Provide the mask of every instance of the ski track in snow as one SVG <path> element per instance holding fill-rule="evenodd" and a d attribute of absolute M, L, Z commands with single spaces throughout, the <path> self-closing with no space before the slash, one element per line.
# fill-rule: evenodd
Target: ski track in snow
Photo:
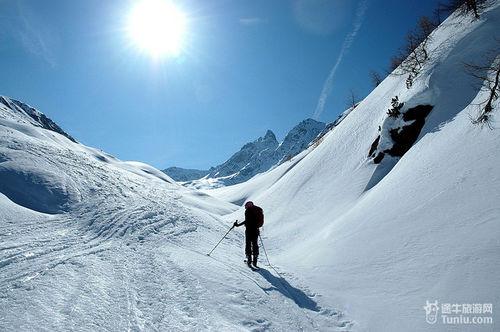
<path fill-rule="evenodd" d="M 231 331 L 346 330 L 353 324 L 335 310 L 308 310 L 279 283 L 268 275 L 249 271 L 241 262 L 243 235 L 234 230 L 209 258 L 206 254 L 227 230 L 228 225 L 218 218 L 234 209 L 230 205 L 171 183 L 148 166 L 121 162 L 99 151 L 70 142 L 56 134 L 27 124 L 20 115 L 0 108 L 0 160 L 7 163 L 3 170 L 4 178 L 13 174 L 8 162 L 14 160 L 16 168 L 34 176 L 20 178 L 32 189 L 61 188 L 63 193 L 70 192 L 65 212 L 49 215 L 24 208 L 0 195 L 0 331 L 180 331 L 203 330 Z"/>
<path fill-rule="evenodd" d="M 202 330 L 282 331 L 287 330 L 347 330 L 353 323 L 342 318 L 342 314 L 333 310 L 312 310 L 300 307 L 281 284 L 271 284 L 261 273 L 249 271 L 241 262 L 242 235 L 234 231 L 209 258 L 205 253 L 225 231 L 225 225 L 198 220 L 191 210 L 181 204 L 175 190 L 159 190 L 152 187 L 133 196 L 129 188 L 140 187 L 145 184 L 129 179 L 126 186 L 108 186 L 96 189 L 91 201 L 80 204 L 69 213 L 22 220 L 8 220 L 0 224 L 0 232 L 3 241 L 0 247 L 0 330 L 35 330 L 39 328 L 55 331 L 70 330 L 80 331 L 97 330 L 129 331 Z M 91 170 L 101 184 L 119 183 L 113 174 L 97 168 Z"/>

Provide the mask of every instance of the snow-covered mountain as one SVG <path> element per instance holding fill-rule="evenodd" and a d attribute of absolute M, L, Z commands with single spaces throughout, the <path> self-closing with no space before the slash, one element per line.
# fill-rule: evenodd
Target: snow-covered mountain
<path fill-rule="evenodd" d="M 492 131 L 487 126 L 473 123 L 491 96 L 489 89 L 492 85 L 478 80 L 463 67 L 465 63 L 487 66 L 498 60 L 498 41 L 500 37 L 500 2 L 489 2 L 477 20 L 470 14 L 454 13 L 431 34 L 427 45 L 429 58 L 408 89 L 406 75 L 390 75 L 336 126 L 327 131 L 321 141 L 282 165 L 238 185 L 205 191 L 211 195 L 236 203 L 252 200 L 264 208 L 266 219 L 264 237 L 268 251 L 279 266 L 292 266 L 304 277 L 318 285 L 321 294 L 338 303 L 355 317 L 357 324 L 354 330 L 373 331 L 498 331 L 497 321 L 480 325 L 443 323 L 443 316 L 459 316 L 435 311 L 438 321 L 431 325 L 426 320 L 425 303 L 452 304 L 486 303 L 500 308 L 500 262 L 497 257 L 500 250 L 500 171 L 500 132 L 497 125 L 500 108 L 499 100 L 495 99 L 490 117 Z M 241 214 L 241 210 L 226 217 L 228 221 Z M 495 317 L 495 313 L 478 315 L 484 317 Z M 472 321 L 472 314 L 462 315 Z M 495 81 L 495 72 L 488 75 Z"/>
<path fill-rule="evenodd" d="M 182 169 L 174 166 L 163 171 L 177 181 L 183 181 L 185 186 L 195 188 L 208 188 L 232 185 L 246 181 L 257 174 L 264 172 L 277 165 L 290 159 L 308 147 L 311 142 L 323 131 L 326 125 L 322 122 L 319 122 L 312 119 L 306 119 L 294 127 L 285 137 L 283 142 L 279 143 L 276 138 L 275 134 L 269 129 L 265 135 L 252 142 L 246 144 L 223 164 L 213 167 L 201 176 L 198 176 L 205 171 Z M 191 177 L 190 181 L 185 179 Z"/>
<path fill-rule="evenodd" d="M 209 170 L 188 169 L 174 166 L 163 170 L 164 174 L 165 173 L 174 180 L 180 182 L 185 182 L 190 181 L 195 179 L 199 179 L 205 176 L 209 173 Z"/>
<path fill-rule="evenodd" d="M 245 181 L 254 175 L 269 169 L 272 165 L 274 160 L 274 154 L 279 144 L 274 134 L 271 130 L 268 130 L 265 135 L 252 142 L 246 144 L 237 152 L 229 158 L 226 162 L 211 169 L 207 177 L 212 178 L 224 178 L 224 183 L 229 184 Z"/>
<path fill-rule="evenodd" d="M 233 155 L 225 162 L 217 166 L 211 168 L 200 176 L 201 170 L 189 170 L 176 167 L 172 167 L 164 170 L 165 173 L 172 177 L 177 181 L 183 181 L 179 175 L 184 175 L 184 178 L 189 177 L 192 178 L 187 180 L 194 180 L 203 178 L 208 179 L 224 179 L 220 183 L 224 182 L 229 184 L 238 181 L 243 182 L 255 174 L 261 172 L 268 170 L 272 165 L 274 159 L 273 155 L 279 144 L 273 132 L 269 129 L 265 135 L 252 142 L 247 143 L 237 152 Z M 192 185 L 189 182 L 188 186 Z"/>
<path fill-rule="evenodd" d="M 26 122 L 39 127 L 53 131 L 62 135 L 74 142 L 76 142 L 76 140 L 68 134 L 61 129 L 58 125 L 48 118 L 42 113 L 33 108 L 32 107 L 14 99 L 11 99 L 7 97 L 0 96 L 0 103 L 5 107 L 15 113 L 18 113 L 18 117 L 19 121 Z M 3 117 L 6 115 L 2 115 Z"/>
<path fill-rule="evenodd" d="M 290 159 L 306 149 L 313 140 L 324 130 L 326 125 L 325 123 L 316 121 L 312 119 L 306 119 L 293 128 L 285 137 L 283 141 L 275 151 L 274 159 L 277 160 L 276 164 L 279 164 Z"/>

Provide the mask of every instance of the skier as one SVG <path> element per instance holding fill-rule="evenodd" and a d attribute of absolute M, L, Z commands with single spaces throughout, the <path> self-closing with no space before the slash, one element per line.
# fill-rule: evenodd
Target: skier
<path fill-rule="evenodd" d="M 245 205 L 245 220 L 239 224 L 236 220 L 233 226 L 238 227 L 245 224 L 245 239 L 246 243 L 245 248 L 245 252 L 247 259 L 246 261 L 248 266 L 251 268 L 258 268 L 257 263 L 259 253 L 258 238 L 260 233 L 259 229 L 264 223 L 263 209 L 255 205 L 252 201 L 248 201 Z"/>

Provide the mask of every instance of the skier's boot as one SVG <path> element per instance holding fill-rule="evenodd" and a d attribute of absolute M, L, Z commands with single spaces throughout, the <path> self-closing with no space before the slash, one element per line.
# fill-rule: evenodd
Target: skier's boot
<path fill-rule="evenodd" d="M 248 266 L 248 267 L 252 268 L 252 261 L 251 256 L 247 256 L 246 262 Z"/>
<path fill-rule="evenodd" d="M 254 255 L 253 258 L 253 262 L 252 260 L 253 265 L 255 268 L 259 268 L 257 264 L 258 258 L 258 256 Z"/>

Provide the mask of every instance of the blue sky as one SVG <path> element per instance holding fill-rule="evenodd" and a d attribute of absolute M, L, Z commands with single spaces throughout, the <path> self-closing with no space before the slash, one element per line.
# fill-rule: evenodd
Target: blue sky
<path fill-rule="evenodd" d="M 368 74 L 371 68 L 383 72 L 390 58 L 403 43 L 405 33 L 414 26 L 420 15 L 431 15 L 437 1 L 431 0 L 292 0 L 252 0 L 180 0 L 176 2 L 188 18 L 187 32 L 183 50 L 179 56 L 155 61 L 134 47 L 124 30 L 126 18 L 133 2 L 122 0 L 26 0 L 22 1 L 0 0 L 0 93 L 26 102 L 46 114 L 82 143 L 99 148 L 125 160 L 138 160 L 163 168 L 174 165 L 191 168 L 208 168 L 224 161 L 245 143 L 265 134 L 266 129 L 272 129 L 280 140 L 297 123 L 316 114 L 320 121 L 333 121 L 345 108 L 350 88 L 361 98 L 369 93 L 372 88 Z"/>

